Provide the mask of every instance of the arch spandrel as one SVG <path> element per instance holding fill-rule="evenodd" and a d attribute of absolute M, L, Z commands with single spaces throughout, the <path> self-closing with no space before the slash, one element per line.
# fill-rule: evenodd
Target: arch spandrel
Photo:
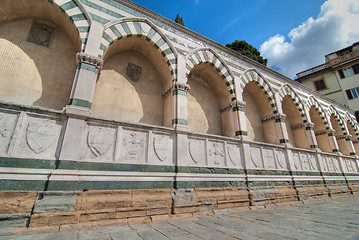
<path fill-rule="evenodd" d="M 134 36 L 139 38 L 143 37 L 144 39 L 152 44 L 154 48 L 156 48 L 165 60 L 170 70 L 172 78 L 172 82 L 177 82 L 177 53 L 172 45 L 165 35 L 152 23 L 148 19 L 138 18 L 124 18 L 107 24 L 103 33 L 100 47 L 101 51 L 100 50 L 101 54 L 104 58 L 108 58 L 107 48 L 116 41 L 124 38 L 128 38 Z"/>
<path fill-rule="evenodd" d="M 193 68 L 202 63 L 206 63 L 209 64 L 216 69 L 216 70 L 219 74 L 224 80 L 227 86 L 232 101 L 236 99 L 235 94 L 234 83 L 234 79 L 233 75 L 226 64 L 225 63 L 212 49 L 208 48 L 200 48 L 202 49 L 197 49 L 189 53 L 186 57 L 186 76 L 189 76 L 190 73 Z"/>

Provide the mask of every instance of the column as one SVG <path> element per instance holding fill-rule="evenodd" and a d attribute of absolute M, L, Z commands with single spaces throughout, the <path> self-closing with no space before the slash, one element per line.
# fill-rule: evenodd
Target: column
<path fill-rule="evenodd" d="M 244 140 L 248 139 L 249 140 L 247 129 L 245 112 L 244 111 L 246 104 L 244 101 L 238 100 L 234 100 L 231 106 L 233 113 L 235 128 L 235 136 Z"/>

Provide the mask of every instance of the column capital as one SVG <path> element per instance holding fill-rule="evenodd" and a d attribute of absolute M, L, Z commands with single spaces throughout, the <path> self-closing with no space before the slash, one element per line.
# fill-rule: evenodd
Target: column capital
<path fill-rule="evenodd" d="M 284 122 L 284 121 L 286 117 L 286 115 L 281 113 L 275 113 L 270 115 L 269 115 L 261 119 L 262 123 L 267 122 L 273 120 L 275 120 L 277 122 Z"/>
<path fill-rule="evenodd" d="M 173 91 L 178 90 L 185 91 L 186 93 L 190 90 L 190 86 L 187 83 L 173 82 L 171 86 L 165 91 L 162 94 L 163 99 L 167 98 Z"/>
<path fill-rule="evenodd" d="M 239 100 L 236 100 L 232 101 L 232 107 L 236 107 L 245 108 L 246 104 L 246 102 Z"/>
<path fill-rule="evenodd" d="M 103 60 L 101 58 L 93 56 L 89 54 L 82 52 L 80 52 L 76 54 L 76 56 L 77 64 L 82 63 L 84 63 L 92 65 L 99 69 L 102 69 L 103 65 Z"/>

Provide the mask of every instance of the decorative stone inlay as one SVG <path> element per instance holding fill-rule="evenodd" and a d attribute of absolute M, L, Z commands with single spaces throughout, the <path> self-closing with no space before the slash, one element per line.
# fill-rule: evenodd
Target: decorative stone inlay
<path fill-rule="evenodd" d="M 56 121 L 52 120 L 38 120 L 40 121 L 33 122 L 29 122 L 26 131 L 26 140 L 27 144 L 32 151 L 37 154 L 43 152 L 52 146 L 55 142 L 57 138 L 59 133 L 59 129 L 57 126 Z"/>
<path fill-rule="evenodd" d="M 278 113 L 274 113 L 276 114 L 272 114 L 265 117 L 261 119 L 262 123 L 274 120 L 283 120 L 287 117 L 286 116 L 285 114 Z"/>
<path fill-rule="evenodd" d="M 94 65 L 96 68 L 101 69 L 102 69 L 103 65 L 103 60 L 101 58 L 93 56 L 83 52 L 79 52 L 81 53 L 77 53 L 76 56 L 77 64 L 82 63 L 91 64 L 89 65 Z"/>
<path fill-rule="evenodd" d="M 192 160 L 197 164 L 204 161 L 205 159 L 205 142 L 202 140 L 195 140 L 193 139 L 189 141 L 189 152 Z"/>
<path fill-rule="evenodd" d="M 114 131 L 111 129 L 106 128 L 102 127 L 91 127 L 88 133 L 87 142 L 89 148 L 93 154 L 97 157 L 99 157 L 103 155 L 110 149 L 113 144 L 113 143 L 114 142 L 109 140 L 114 138 Z"/>
<path fill-rule="evenodd" d="M 167 136 L 155 136 L 153 141 L 154 151 L 158 159 L 162 162 L 166 162 L 171 159 L 172 151 L 172 147 L 173 141 Z"/>
<path fill-rule="evenodd" d="M 165 99 L 175 90 L 181 90 L 186 92 L 190 90 L 190 86 L 186 83 L 175 82 L 163 93 L 162 94 L 163 99 Z"/>
<path fill-rule="evenodd" d="M 132 63 L 128 63 L 128 65 L 126 69 L 126 74 L 130 79 L 131 81 L 136 82 L 140 79 L 142 73 L 142 69 L 141 67 L 137 65 Z"/>
<path fill-rule="evenodd" d="M 27 41 L 30 42 L 34 43 L 41 46 L 48 47 L 49 47 L 50 44 L 53 31 L 53 28 L 42 23 L 36 22 L 34 21 L 27 37 Z"/>

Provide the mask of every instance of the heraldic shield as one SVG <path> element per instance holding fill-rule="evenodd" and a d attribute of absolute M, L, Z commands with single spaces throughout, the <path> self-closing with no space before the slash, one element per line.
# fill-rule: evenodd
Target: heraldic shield
<path fill-rule="evenodd" d="M 112 133 L 109 129 L 104 128 L 100 127 L 91 127 L 88 133 L 87 141 L 88 145 L 88 146 L 93 154 L 97 157 L 99 157 L 103 155 L 109 150 L 113 143 L 109 140 L 113 138 Z"/>
<path fill-rule="evenodd" d="M 55 121 L 47 120 L 43 121 L 33 122 L 28 123 L 28 124 L 26 132 L 26 140 L 29 147 L 34 153 L 38 154 L 45 151 L 46 150 L 52 146 L 58 137 L 59 132 L 59 128 L 56 123 Z"/>

